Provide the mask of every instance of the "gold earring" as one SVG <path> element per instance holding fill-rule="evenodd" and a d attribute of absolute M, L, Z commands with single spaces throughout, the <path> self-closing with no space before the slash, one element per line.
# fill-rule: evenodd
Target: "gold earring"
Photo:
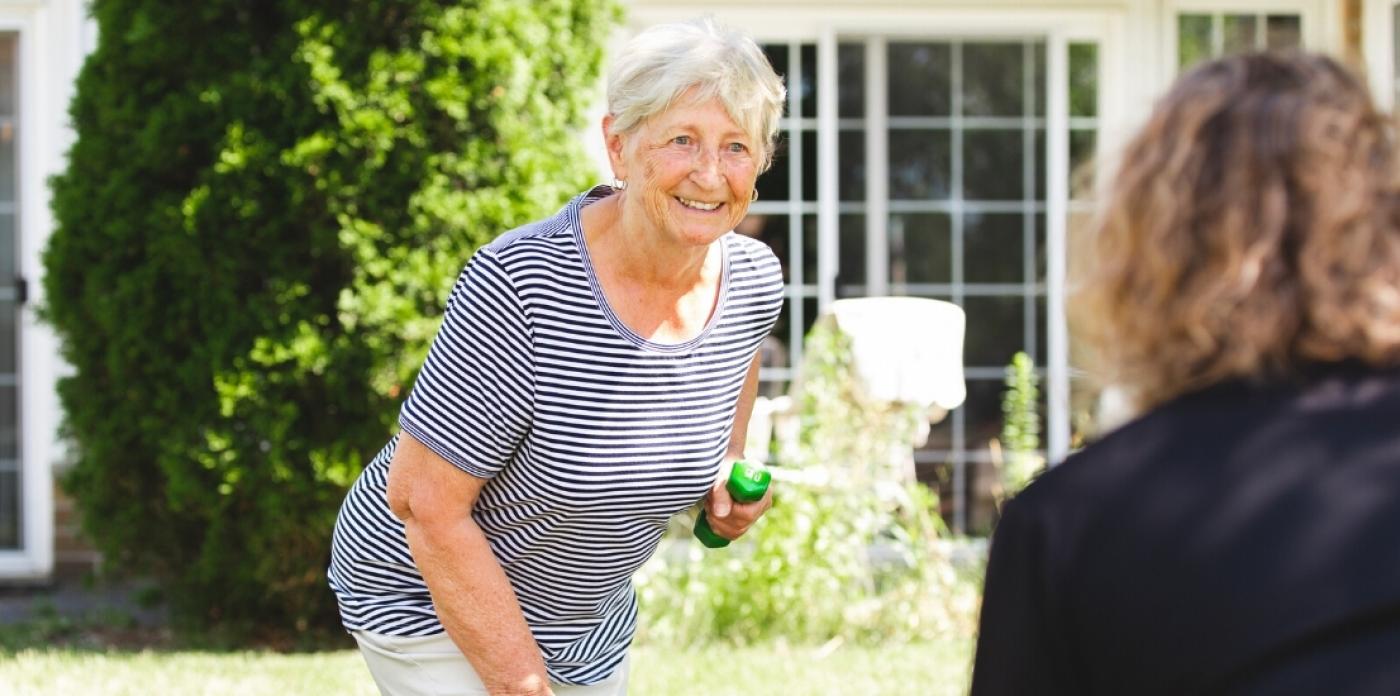
<path fill-rule="evenodd" d="M 751 202 L 756 202 L 759 197 L 758 191 L 755 187 L 751 192 Z"/>
<path fill-rule="evenodd" d="M 613 188 L 618 191 L 624 191 L 627 187 L 627 181 L 615 178 L 613 181 Z"/>

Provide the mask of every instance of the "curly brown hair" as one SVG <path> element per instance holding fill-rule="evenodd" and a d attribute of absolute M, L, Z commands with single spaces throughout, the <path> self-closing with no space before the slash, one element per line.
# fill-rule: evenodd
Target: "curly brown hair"
<path fill-rule="evenodd" d="M 1229 378 L 1286 379 L 1315 364 L 1353 360 L 1376 366 L 1400 365 L 1400 200 L 1392 124 L 1374 105 L 1362 81 L 1335 61 L 1317 54 L 1243 54 L 1208 62 L 1181 76 L 1125 150 L 1102 207 L 1077 257 L 1070 311 L 1077 336 L 1085 340 L 1094 363 L 1142 409 Z"/>

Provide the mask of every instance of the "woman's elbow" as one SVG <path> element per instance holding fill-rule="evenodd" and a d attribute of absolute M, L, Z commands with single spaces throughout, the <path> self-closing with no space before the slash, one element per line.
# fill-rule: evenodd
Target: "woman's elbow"
<path fill-rule="evenodd" d="M 386 500 L 391 513 L 401 522 L 408 523 L 413 517 L 413 486 L 409 476 L 405 475 L 404 466 L 400 461 L 395 461 L 390 464 L 387 480 Z"/>

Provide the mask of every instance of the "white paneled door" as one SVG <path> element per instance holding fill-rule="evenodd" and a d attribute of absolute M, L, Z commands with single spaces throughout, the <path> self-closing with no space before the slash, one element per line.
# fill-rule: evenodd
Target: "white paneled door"
<path fill-rule="evenodd" d="M 25 299 L 24 281 L 18 273 L 17 174 L 17 34 L 0 32 L 0 550 L 21 549 L 23 536 L 19 426 L 19 326 L 20 308 Z"/>

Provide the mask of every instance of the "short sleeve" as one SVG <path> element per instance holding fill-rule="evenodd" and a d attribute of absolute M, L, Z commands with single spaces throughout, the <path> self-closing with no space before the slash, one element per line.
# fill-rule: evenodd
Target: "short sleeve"
<path fill-rule="evenodd" d="M 401 428 L 439 455 L 470 475 L 490 479 L 508 463 L 530 426 L 534 399 L 534 374 L 530 328 L 514 286 L 500 262 L 485 249 L 476 254 L 456 282 L 448 301 L 445 316 L 398 420 Z"/>

